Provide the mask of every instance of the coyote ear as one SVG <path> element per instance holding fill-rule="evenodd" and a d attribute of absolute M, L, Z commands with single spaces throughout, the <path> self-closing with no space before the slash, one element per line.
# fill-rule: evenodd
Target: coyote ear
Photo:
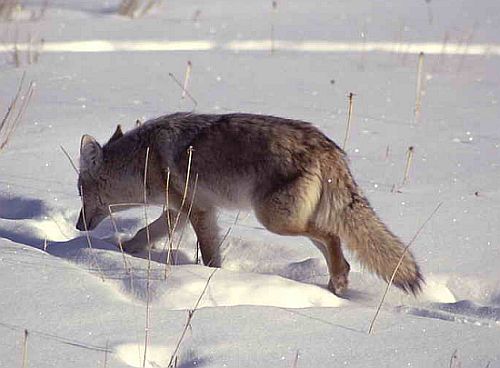
<path fill-rule="evenodd" d="M 120 124 L 118 124 L 116 129 L 114 133 L 109 140 L 108 143 L 110 143 L 120 138 L 124 135 Z"/>
<path fill-rule="evenodd" d="M 100 166 L 102 162 L 103 158 L 102 148 L 96 140 L 92 137 L 88 135 L 84 135 L 81 140 L 80 151 L 80 172 L 87 172 L 92 175 Z"/>

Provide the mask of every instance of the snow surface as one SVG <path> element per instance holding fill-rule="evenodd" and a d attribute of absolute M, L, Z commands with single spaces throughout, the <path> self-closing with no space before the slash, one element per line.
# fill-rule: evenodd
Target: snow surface
<path fill-rule="evenodd" d="M 197 102 L 196 111 L 215 113 L 242 111 L 275 115 L 311 121 L 340 144 L 344 137 L 348 92 L 354 92 L 354 115 L 347 149 L 354 174 L 379 214 L 394 232 L 407 243 L 440 201 L 444 203 L 411 247 L 428 282 L 422 294 L 415 299 L 391 288 L 372 335 L 366 333 L 386 285 L 352 262 L 350 290 L 344 299 L 326 291 L 327 269 L 321 254 L 306 239 L 275 236 L 265 231 L 251 214 L 227 212 L 221 213 L 220 224 L 231 231 L 223 249 L 223 267 L 212 275 L 213 269 L 195 264 L 195 236 L 188 228 L 176 257 L 179 264 L 165 268 L 161 252 L 154 252 L 150 280 L 150 322 L 147 367 L 166 367 L 184 328 L 189 313 L 206 287 L 177 355 L 181 367 L 500 367 L 500 189 L 500 103 L 500 58 L 492 53 L 464 56 L 470 44 L 499 46 L 500 4 L 497 0 L 387 1 L 278 1 L 274 12 L 270 1 L 167 1 L 142 18 L 130 20 L 116 15 L 117 1 L 52 0 L 43 18 L 30 21 L 30 14 L 39 10 L 44 1 L 25 1 L 16 21 L 0 23 L 4 43 L 65 42 L 104 40 L 109 43 L 142 41 L 197 41 L 202 45 L 261 40 L 268 45 L 272 26 L 278 49 L 236 50 L 221 49 L 172 51 L 42 52 L 37 63 L 27 64 L 27 51 L 20 49 L 21 68 L 14 68 L 10 49 L 0 54 L 0 106 L 6 111 L 24 69 L 28 79 L 36 81 L 36 92 L 19 128 L 0 157 L 0 367 L 22 367 L 23 333 L 27 328 L 27 367 L 142 367 L 148 294 L 147 255 L 124 257 L 110 241 L 117 236 L 109 219 L 91 234 L 91 250 L 84 235 L 74 228 L 80 205 L 75 173 L 59 146 L 63 145 L 76 160 L 81 134 L 88 133 L 105 142 L 119 122 L 129 130 L 136 121 L 194 107 L 169 76 L 171 72 L 182 81 L 188 59 L 193 66 L 189 90 Z M 461 45 L 458 55 L 443 53 L 425 56 L 423 105 L 419 119 L 414 118 L 417 58 L 409 46 L 391 52 L 326 52 L 280 50 L 278 41 L 359 43 L 438 43 Z M 128 237 L 144 224 L 140 210 L 117 216 L 120 234 Z M 408 146 L 416 147 L 408 182 L 401 186 Z"/>

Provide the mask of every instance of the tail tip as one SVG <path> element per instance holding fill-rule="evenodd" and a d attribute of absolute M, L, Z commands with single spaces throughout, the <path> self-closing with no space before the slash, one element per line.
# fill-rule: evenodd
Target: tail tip
<path fill-rule="evenodd" d="M 421 292 L 424 285 L 425 285 L 425 281 L 423 276 L 417 268 L 415 275 L 410 279 L 407 278 L 402 280 L 397 280 L 399 281 L 394 280 L 393 285 L 397 287 L 403 291 L 408 294 L 413 294 L 413 296 L 417 296 Z"/>

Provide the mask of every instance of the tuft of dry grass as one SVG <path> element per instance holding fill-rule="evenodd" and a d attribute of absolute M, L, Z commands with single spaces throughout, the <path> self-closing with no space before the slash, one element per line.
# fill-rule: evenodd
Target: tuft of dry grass
<path fill-rule="evenodd" d="M 10 21 L 14 19 L 15 18 L 15 14 L 21 10 L 22 10 L 21 1 L 19 0 L 2 0 L 0 3 L 0 20 L 6 21 Z"/>
<path fill-rule="evenodd" d="M 153 7 L 158 6 L 161 2 L 161 0 L 122 0 L 118 8 L 118 14 L 131 18 L 136 18 L 141 17 L 148 13 Z"/>
<path fill-rule="evenodd" d="M 26 90 L 24 90 L 25 73 L 24 73 L 19 83 L 17 91 L 0 123 L 0 152 L 5 148 L 13 134 L 19 125 L 25 112 L 26 112 L 28 106 L 34 92 L 35 83 L 31 80 Z"/>
<path fill-rule="evenodd" d="M 19 68 L 26 65 L 30 65 L 38 63 L 45 42 L 43 38 L 37 38 L 33 37 L 31 33 L 28 34 L 25 42 L 20 41 L 17 31 L 12 42 L 13 46 L 11 52 L 7 54 L 8 56 L 8 62 L 12 64 L 17 68 Z"/>
<path fill-rule="evenodd" d="M 13 21 L 19 18 L 20 13 L 26 13 L 25 10 L 22 5 L 21 0 L 0 0 L 0 21 Z M 33 9 L 27 12 L 27 17 L 25 18 L 23 14 L 23 18 L 28 19 L 31 21 L 37 21 L 43 18 L 49 5 L 49 0 L 44 0 L 39 9 Z"/>

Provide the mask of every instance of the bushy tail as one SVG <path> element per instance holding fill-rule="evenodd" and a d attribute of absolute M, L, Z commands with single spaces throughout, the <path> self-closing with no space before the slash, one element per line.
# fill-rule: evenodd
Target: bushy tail
<path fill-rule="evenodd" d="M 388 282 L 402 257 L 402 261 L 394 277 L 393 284 L 406 292 L 415 294 L 419 292 L 424 281 L 417 264 L 409 251 L 404 252 L 405 245 L 382 223 L 366 199 L 354 193 L 352 202 L 341 211 L 338 223 L 339 227 L 339 234 L 350 250 L 354 252 L 361 264 Z"/>

